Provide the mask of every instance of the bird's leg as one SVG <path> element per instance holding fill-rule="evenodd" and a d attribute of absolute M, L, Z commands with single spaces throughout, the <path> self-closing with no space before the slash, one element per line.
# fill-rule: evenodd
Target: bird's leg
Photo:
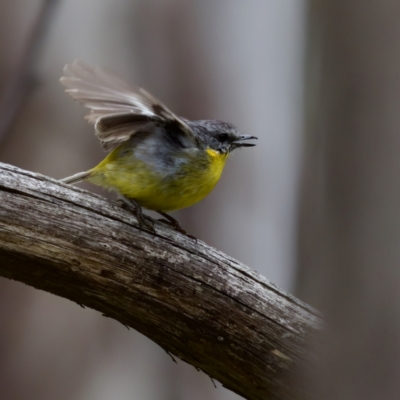
<path fill-rule="evenodd" d="M 170 225 L 176 230 L 181 233 L 197 241 L 197 238 L 192 235 L 189 234 L 182 228 L 177 220 L 166 213 L 160 210 L 155 211 L 165 218 L 165 220 L 159 220 L 162 221 L 166 222 Z"/>
<path fill-rule="evenodd" d="M 129 211 L 131 211 L 136 217 L 138 221 L 140 227 L 146 227 L 151 230 L 154 231 L 154 225 L 152 219 L 144 214 L 143 213 L 141 206 L 137 203 L 137 201 L 132 198 L 128 198 L 124 196 L 119 196 L 119 200 L 122 201 L 123 205 L 126 205 Z"/>
<path fill-rule="evenodd" d="M 166 222 L 180 232 L 186 234 L 186 231 L 182 228 L 177 220 L 166 213 L 160 210 L 155 211 L 165 218 L 165 220 L 159 220 L 165 222 Z"/>

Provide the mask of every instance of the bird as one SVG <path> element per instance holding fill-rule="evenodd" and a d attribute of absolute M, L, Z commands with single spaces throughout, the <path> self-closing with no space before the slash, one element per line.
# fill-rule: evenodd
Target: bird
<path fill-rule="evenodd" d="M 95 133 L 105 151 L 109 151 L 108 155 L 95 167 L 62 179 L 61 182 L 71 184 L 86 181 L 117 193 L 118 197 L 133 211 L 141 227 L 150 227 L 149 218 L 143 214 L 142 208 L 155 211 L 164 217 L 162 221 L 167 222 L 180 232 L 187 234 L 177 220 L 166 213 L 188 207 L 203 199 L 211 192 L 219 181 L 227 160 L 235 149 L 256 146 L 246 141 L 258 138 L 248 135 L 242 135 L 233 123 L 216 120 L 197 120 L 193 121 L 178 116 L 159 100 L 144 89 L 132 84 L 127 83 L 102 69 L 78 60 L 64 66 L 64 76 L 59 80 L 66 88 L 65 92 L 91 111 L 84 117 L 94 126 Z"/>

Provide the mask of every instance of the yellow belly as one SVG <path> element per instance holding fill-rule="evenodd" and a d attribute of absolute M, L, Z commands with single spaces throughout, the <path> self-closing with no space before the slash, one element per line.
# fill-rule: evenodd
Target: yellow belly
<path fill-rule="evenodd" d="M 190 206 L 201 200 L 211 192 L 220 178 L 228 155 L 209 149 L 199 154 L 189 160 L 178 172 L 171 175 L 160 174 L 155 168 L 151 168 L 142 161 L 131 157 L 118 157 L 117 148 L 102 162 L 92 170 L 93 174 L 88 180 L 93 183 L 107 189 L 116 191 L 128 198 L 133 198 L 143 207 L 150 210 L 172 211 Z"/>

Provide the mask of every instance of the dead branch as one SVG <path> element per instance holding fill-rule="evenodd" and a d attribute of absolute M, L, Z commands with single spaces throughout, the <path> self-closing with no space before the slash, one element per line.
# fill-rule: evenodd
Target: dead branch
<path fill-rule="evenodd" d="M 199 241 L 195 241 L 172 230 L 162 222 L 155 222 L 155 233 L 139 228 L 135 216 L 101 197 L 78 188 L 67 186 L 47 177 L 0 163 L 0 275 L 17 280 L 92 308 L 137 330 L 152 339 L 168 352 L 193 365 L 219 381 L 226 387 L 248 399 L 291 399 L 304 393 L 304 388 L 291 384 L 290 375 L 295 368 L 303 368 L 307 363 L 307 333 L 320 328 L 320 319 L 311 308 L 274 286 L 266 279 L 242 264 Z"/>

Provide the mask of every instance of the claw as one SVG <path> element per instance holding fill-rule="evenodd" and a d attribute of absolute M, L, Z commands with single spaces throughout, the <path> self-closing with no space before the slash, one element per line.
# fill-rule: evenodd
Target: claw
<path fill-rule="evenodd" d="M 141 228 L 145 227 L 150 230 L 150 231 L 155 232 L 154 225 L 154 221 L 149 217 L 144 214 L 143 213 L 141 206 L 136 202 L 136 200 L 128 198 L 122 196 L 116 201 L 129 211 L 135 215 Z"/>
<path fill-rule="evenodd" d="M 197 242 L 197 238 L 194 236 L 189 234 L 182 228 L 177 220 L 166 213 L 162 211 L 158 210 L 156 212 L 158 213 L 166 219 L 159 219 L 160 222 L 166 222 L 176 230 L 181 233 L 194 240 Z"/>

